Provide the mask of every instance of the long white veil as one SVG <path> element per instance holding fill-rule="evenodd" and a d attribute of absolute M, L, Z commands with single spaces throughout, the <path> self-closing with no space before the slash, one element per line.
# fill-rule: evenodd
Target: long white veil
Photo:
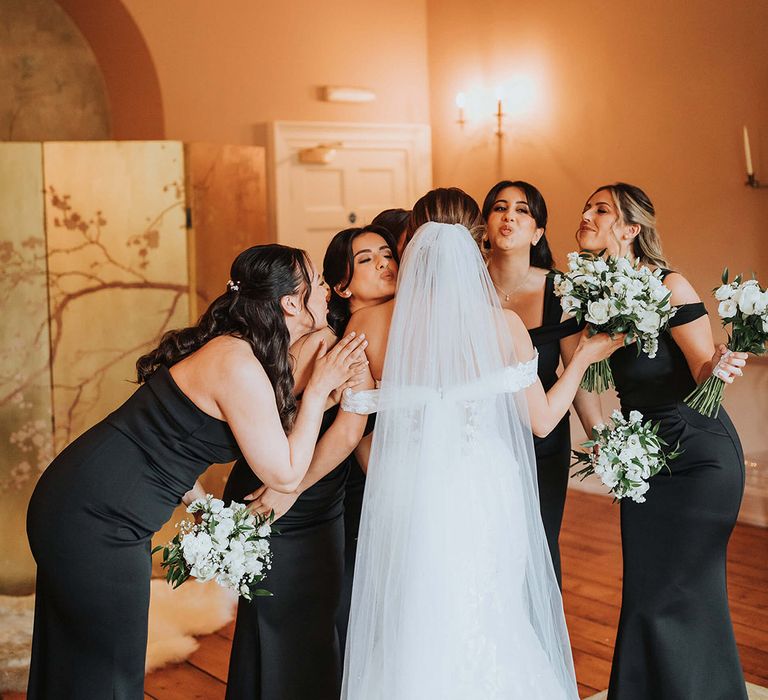
<path fill-rule="evenodd" d="M 480 254 L 466 227 L 429 222 L 420 228 L 407 247 L 402 262 L 383 375 L 360 528 L 342 694 L 347 700 L 433 700 L 510 698 L 550 700 L 578 699 L 568 636 L 561 601 L 540 518 L 531 432 L 523 388 L 535 378 L 535 359 L 519 364 L 501 307 Z"/>

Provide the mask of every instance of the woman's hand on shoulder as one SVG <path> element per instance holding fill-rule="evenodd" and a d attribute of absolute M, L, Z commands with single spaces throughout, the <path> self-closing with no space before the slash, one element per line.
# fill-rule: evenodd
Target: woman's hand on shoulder
<path fill-rule="evenodd" d="M 306 391 L 315 390 L 320 395 L 327 397 L 335 390 L 366 371 L 368 362 L 365 353 L 365 349 L 368 344 L 364 334 L 349 333 L 337 342 L 329 351 L 324 340 L 320 341 L 311 376 L 308 382 Z"/>

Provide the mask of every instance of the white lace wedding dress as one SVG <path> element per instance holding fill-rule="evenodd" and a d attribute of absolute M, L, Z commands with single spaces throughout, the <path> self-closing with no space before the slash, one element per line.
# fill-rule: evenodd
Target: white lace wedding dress
<path fill-rule="evenodd" d="M 476 245 L 464 227 L 428 223 L 414 236 L 403 258 L 381 389 L 344 395 L 343 409 L 360 413 L 378 412 L 362 514 L 346 654 L 342 697 L 348 700 L 570 700 L 578 698 L 562 604 L 548 552 L 538 509 L 532 441 L 522 389 L 536 381 L 536 358 L 517 363 L 504 318 Z"/>

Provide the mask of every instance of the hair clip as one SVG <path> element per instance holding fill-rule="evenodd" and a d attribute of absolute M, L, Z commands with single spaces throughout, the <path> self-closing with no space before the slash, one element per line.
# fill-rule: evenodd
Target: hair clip
<path fill-rule="evenodd" d="M 227 287 L 229 291 L 239 292 L 240 288 L 240 282 L 238 281 L 232 281 L 231 279 L 227 281 Z"/>

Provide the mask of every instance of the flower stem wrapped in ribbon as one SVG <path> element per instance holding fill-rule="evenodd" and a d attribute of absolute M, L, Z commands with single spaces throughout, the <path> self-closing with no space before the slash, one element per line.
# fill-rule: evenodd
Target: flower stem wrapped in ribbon
<path fill-rule="evenodd" d="M 723 326 L 732 326 L 727 345 L 728 349 L 734 352 L 748 352 L 758 355 L 765 353 L 768 339 L 768 291 L 762 288 L 755 278 L 742 282 L 742 275 L 737 275 L 732 282 L 728 282 L 729 273 L 727 267 L 723 273 L 721 286 L 713 290 L 715 298 L 719 301 L 718 312 Z M 684 400 L 686 404 L 703 415 L 710 417 L 717 417 L 722 402 L 725 384 L 723 380 L 713 373 Z"/>
<path fill-rule="evenodd" d="M 244 504 L 235 502 L 226 507 L 222 501 L 207 493 L 205 498 L 195 500 L 187 508 L 188 513 L 199 514 L 199 521 L 195 523 L 185 520 L 177 524 L 179 532 L 168 544 L 155 547 L 152 554 L 162 550 L 162 567 L 167 570 L 166 579 L 175 589 L 191 576 L 202 582 L 214 580 L 221 586 L 233 590 L 249 601 L 255 596 L 272 595 L 267 591 L 258 587 L 271 567 L 271 555 L 269 539 L 272 532 L 271 519 L 250 513 Z"/>
<path fill-rule="evenodd" d="M 665 468 L 669 469 L 668 462 L 678 457 L 682 453 L 677 449 L 664 453 L 666 442 L 658 435 L 659 423 L 653 424 L 649 421 L 643 424 L 643 415 L 637 411 L 631 411 L 627 420 L 618 409 L 611 416 L 612 426 L 598 425 L 594 427 L 592 439 L 580 445 L 585 448 L 593 450 L 589 453 L 573 450 L 574 465 L 587 464 L 571 476 L 583 479 L 595 473 L 609 489 L 616 500 L 628 497 L 639 503 L 645 502 L 645 494 L 649 488 L 648 480 Z"/>
<path fill-rule="evenodd" d="M 671 292 L 664 286 L 659 269 L 652 271 L 647 267 L 623 257 L 602 257 L 604 250 L 597 255 L 585 252 L 568 254 L 568 273 L 556 272 L 554 279 L 554 290 L 565 313 L 587 322 L 590 336 L 604 331 L 612 336 L 625 333 L 625 346 L 637 341 L 639 354 L 642 350 L 653 359 L 658 349 L 658 336 L 665 329 L 676 310 L 670 303 Z M 607 359 L 589 366 L 580 386 L 589 391 L 602 392 L 614 385 L 612 374 Z"/>

